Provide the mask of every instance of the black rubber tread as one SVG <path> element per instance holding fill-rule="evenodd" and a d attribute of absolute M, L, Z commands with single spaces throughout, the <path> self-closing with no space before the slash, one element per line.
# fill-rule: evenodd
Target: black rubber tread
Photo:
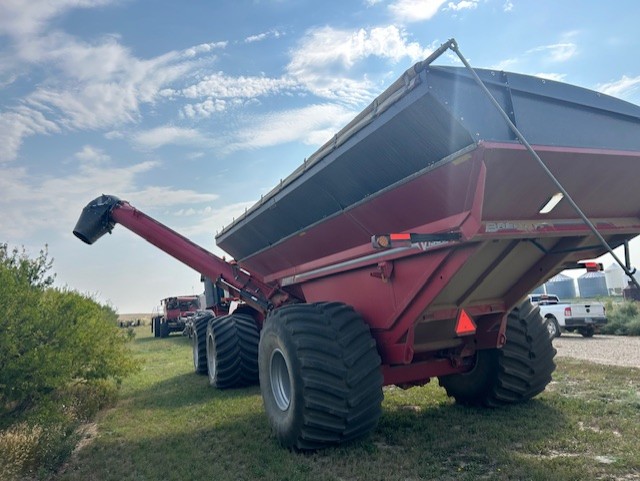
<path fill-rule="evenodd" d="M 160 330 L 159 328 L 161 338 L 165 338 L 169 336 L 170 334 L 170 329 L 167 321 L 165 318 L 161 318 L 160 321 Z"/>
<path fill-rule="evenodd" d="M 590 338 L 594 336 L 595 332 L 595 328 L 592 326 L 584 326 L 586 327 L 582 327 L 578 328 L 578 332 L 584 337 L 586 338 Z"/>
<path fill-rule="evenodd" d="M 209 381 L 212 386 L 222 389 L 250 386 L 258 383 L 258 355 L 259 333 L 256 323 L 252 316 L 242 313 L 235 313 L 231 315 L 212 319 L 208 322 L 206 350 L 207 360 L 211 357 L 210 341 L 215 349 L 215 360 L 216 368 L 214 373 L 209 372 Z"/>
<path fill-rule="evenodd" d="M 215 317 L 211 314 L 198 315 L 193 321 L 192 339 L 192 347 L 193 361 L 195 373 L 206 375 L 208 372 L 206 347 L 207 341 L 207 327 L 210 320 Z"/>
<path fill-rule="evenodd" d="M 160 333 L 161 328 L 160 317 L 154 317 L 152 323 L 152 331 L 154 335 L 156 338 L 160 337 L 161 331 Z"/>
<path fill-rule="evenodd" d="M 494 407 L 527 401 L 543 391 L 551 380 L 551 376 L 555 368 L 554 358 L 556 351 L 552 345 L 547 328 L 540 315 L 539 307 L 533 306 L 528 299 L 508 314 L 507 318 L 506 335 L 507 339 L 503 349 L 491 349 L 478 351 L 476 355 L 476 364 L 470 372 L 440 377 L 439 382 L 446 390 L 448 395 L 455 398 L 459 404 Z"/>
<path fill-rule="evenodd" d="M 344 303 L 296 304 L 280 308 L 269 317 L 261 336 L 259 360 L 260 368 L 261 390 L 269 420 L 277 438 L 283 446 L 300 450 L 313 450 L 349 441 L 369 434 L 377 425 L 381 412 L 383 378 L 380 367 L 381 360 L 369 328 L 355 311 Z M 291 404 L 285 411 L 276 405 L 271 385 L 270 363 L 272 354 L 277 348 L 282 352 L 288 365 L 291 382 Z"/>

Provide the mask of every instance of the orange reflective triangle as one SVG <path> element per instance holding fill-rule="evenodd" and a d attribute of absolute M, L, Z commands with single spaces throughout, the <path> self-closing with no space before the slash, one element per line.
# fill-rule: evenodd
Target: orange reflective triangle
<path fill-rule="evenodd" d="M 476 333 L 476 325 L 470 316 L 466 312 L 465 310 L 461 310 L 456 323 L 455 331 L 458 336 L 470 335 Z"/>

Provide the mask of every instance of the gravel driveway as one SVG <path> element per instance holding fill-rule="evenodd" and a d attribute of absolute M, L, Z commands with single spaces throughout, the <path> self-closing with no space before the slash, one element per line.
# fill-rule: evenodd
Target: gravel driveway
<path fill-rule="evenodd" d="M 623 366 L 640 368 L 640 337 L 610 336 L 597 334 L 592 338 L 584 338 L 580 335 L 563 333 L 562 336 L 553 340 L 553 345 L 557 350 L 557 357 L 567 357 L 581 359 L 603 364 Z"/>

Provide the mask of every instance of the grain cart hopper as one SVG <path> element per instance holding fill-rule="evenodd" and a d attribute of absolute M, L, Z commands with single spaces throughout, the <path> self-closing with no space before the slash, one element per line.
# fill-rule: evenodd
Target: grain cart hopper
<path fill-rule="evenodd" d="M 554 351 L 537 309 L 526 298 L 528 291 L 563 270 L 622 245 L 640 232 L 640 107 L 585 89 L 523 75 L 470 68 L 452 39 L 426 60 L 412 67 L 356 118 L 241 217 L 218 234 L 216 243 L 236 260 L 221 260 L 118 198 L 103 195 L 86 206 L 73 233 L 90 245 L 118 222 L 215 282 L 222 298 L 235 297 L 244 303 L 232 315 L 204 316 L 193 339 L 195 370 L 207 370 L 213 386 L 228 387 L 260 382 L 265 409 L 277 438 L 284 446 L 311 450 L 363 436 L 374 428 L 380 415 L 383 385 L 417 386 L 437 377 L 449 395 L 461 404 L 495 406 L 526 401 L 544 390 L 554 369 Z M 467 68 L 432 66 L 432 61 L 449 48 L 459 56 Z"/>

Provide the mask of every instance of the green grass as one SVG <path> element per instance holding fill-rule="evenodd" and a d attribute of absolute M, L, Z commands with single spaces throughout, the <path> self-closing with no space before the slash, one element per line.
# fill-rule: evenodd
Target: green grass
<path fill-rule="evenodd" d="M 468 479 L 531 480 L 640 479 L 640 370 L 595 365 L 581 361 L 559 360 L 554 381 L 543 394 L 529 403 L 498 410 L 472 409 L 456 406 L 435 382 L 424 387 L 408 389 L 387 388 L 380 425 L 370 438 L 359 442 L 310 454 L 295 453 L 281 448 L 270 434 L 258 387 L 221 392 L 209 387 L 207 377 L 193 374 L 189 339 L 175 336 L 165 339 L 152 339 L 147 328 L 138 328 L 134 347 L 137 355 L 144 363 L 140 371 L 125 380 L 119 404 L 98 416 L 98 436 L 70 462 L 59 480 L 239 480 L 248 479 L 285 480 L 365 480 Z"/>

